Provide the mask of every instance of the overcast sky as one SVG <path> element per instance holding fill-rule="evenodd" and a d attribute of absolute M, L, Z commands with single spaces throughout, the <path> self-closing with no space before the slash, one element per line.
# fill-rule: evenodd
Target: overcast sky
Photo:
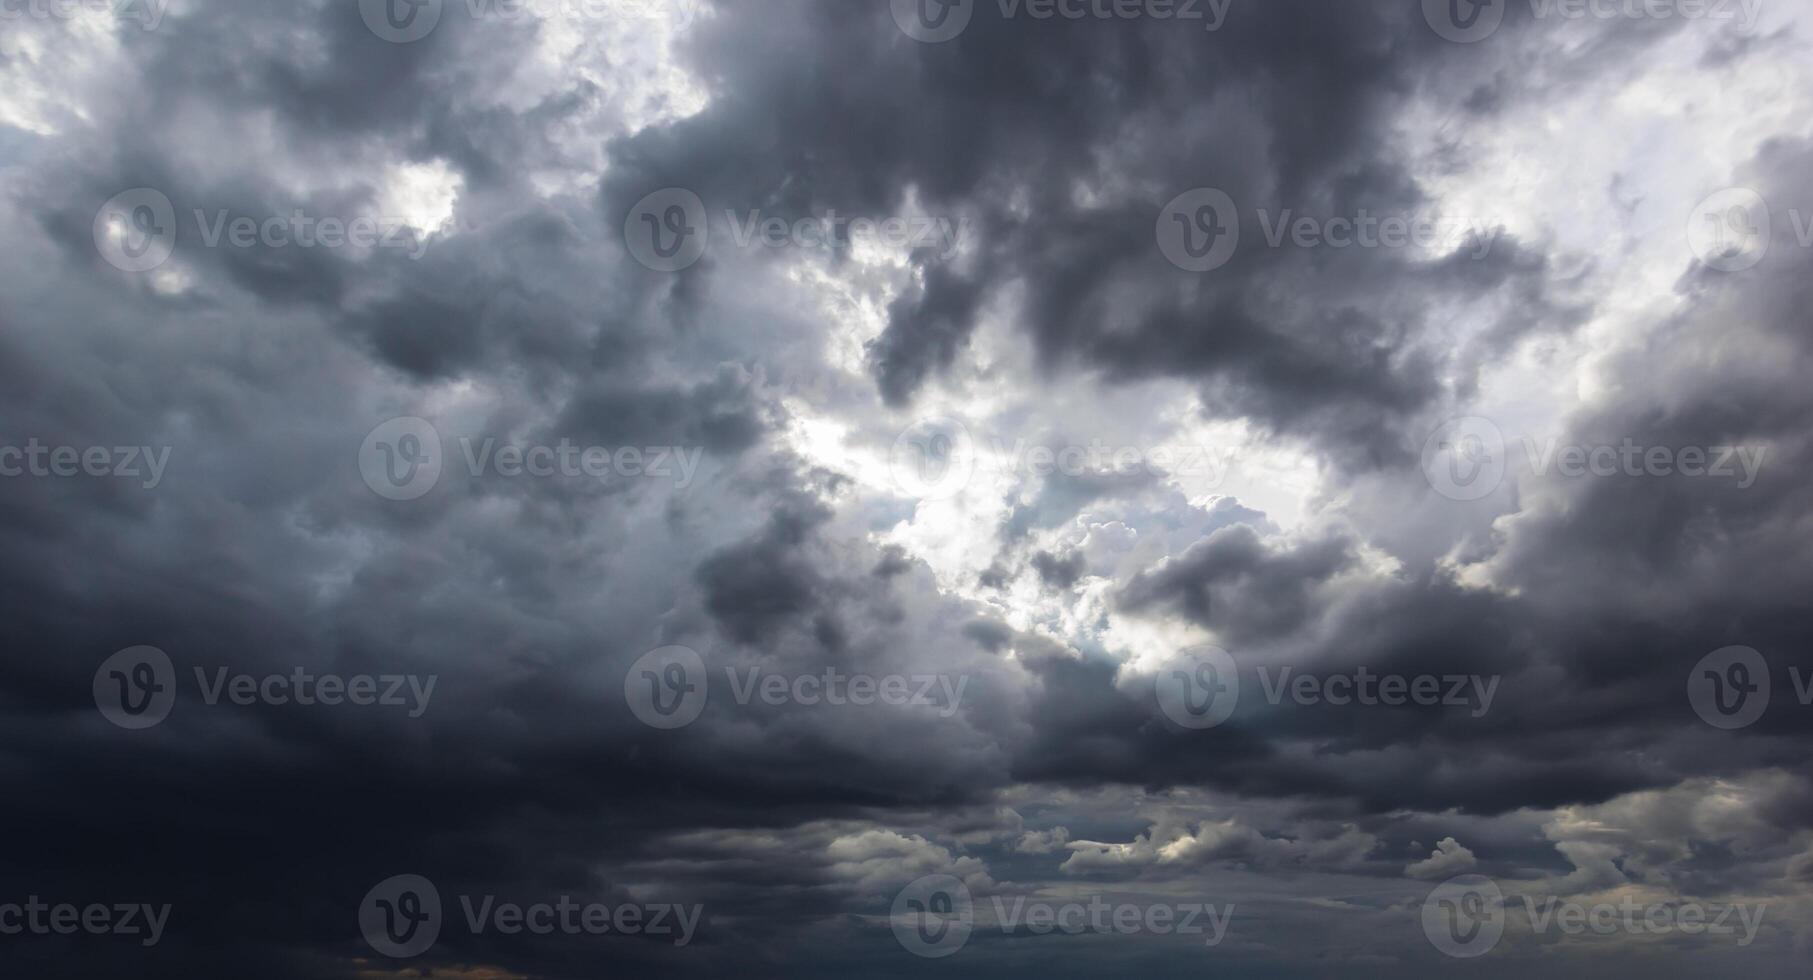
<path fill-rule="evenodd" d="M 1813 946 L 1813 48 L 1803 0 L 0 0 L 0 973 L 39 978 L 581 978 L 609 976 L 1803 977 Z"/>

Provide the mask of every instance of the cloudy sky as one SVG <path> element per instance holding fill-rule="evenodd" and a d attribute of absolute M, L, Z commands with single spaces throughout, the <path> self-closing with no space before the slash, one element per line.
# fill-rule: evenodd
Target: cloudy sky
<path fill-rule="evenodd" d="M 1813 948 L 1813 325 L 1813 20 L 1795 0 L 3 0 L 0 25 L 0 962 L 25 977 L 468 978 L 930 976 L 1803 977 Z"/>

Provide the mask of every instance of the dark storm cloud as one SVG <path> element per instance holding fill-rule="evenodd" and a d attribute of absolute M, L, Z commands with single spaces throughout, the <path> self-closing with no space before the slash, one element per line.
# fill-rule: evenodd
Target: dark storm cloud
<path fill-rule="evenodd" d="M 1453 258 L 1428 266 L 1383 249 L 1309 250 L 1265 248 L 1255 210 L 1327 216 L 1415 212 L 1429 203 L 1407 171 L 1410 161 L 1386 139 L 1389 111 L 1444 63 L 1400 8 L 1289 2 L 1242 6 L 1212 35 L 1160 21 L 1011 21 L 983 3 L 959 43 L 926 47 L 877 29 L 878 10 L 768 5 L 759 16 L 736 4 L 706 26 L 694 57 L 711 68 L 717 100 L 704 113 L 668 129 L 645 132 L 614 148 L 625 171 L 607 180 L 606 209 L 615 215 L 662 182 L 696 189 L 711 206 L 766 207 L 779 216 L 897 213 L 910 188 L 929 214 L 971 218 L 975 254 L 949 265 L 925 265 L 922 285 L 898 299 L 868 356 L 882 396 L 903 405 L 967 343 L 982 305 L 1013 287 L 1026 306 L 1016 317 L 1051 369 L 1082 369 L 1124 379 L 1155 375 L 1200 379 L 1212 413 L 1255 418 L 1287 435 L 1311 439 L 1358 466 L 1402 461 L 1398 427 L 1437 398 L 1451 351 L 1424 334 L 1436 300 L 1503 295 L 1508 301 L 1493 336 L 1567 327 L 1579 318 L 1569 303 L 1544 296 L 1545 261 L 1508 240 L 1486 261 Z M 1220 276 L 1180 275 L 1154 249 L 1153 225 L 1169 197 L 1205 183 L 1228 190 L 1242 212 L 1248 244 Z M 1100 202 L 1079 203 L 1078 187 L 1095 188 Z"/>
<path fill-rule="evenodd" d="M 1541 810 L 1596 805 L 1625 848 L 1706 892 L 1760 888 L 1810 866 L 1786 841 L 1807 829 L 1806 711 L 1781 710 L 1735 736 L 1698 725 L 1681 693 L 1690 665 L 1712 648 L 1747 642 L 1772 656 L 1779 702 L 1806 656 L 1807 251 L 1784 249 L 1750 276 L 1683 268 L 1679 308 L 1656 342 L 1611 359 L 1614 397 L 1569 422 L 1579 440 L 1769 444 L 1766 477 L 1750 490 L 1666 480 L 1550 481 L 1471 550 L 1492 589 L 1333 525 L 1285 535 L 1262 511 L 1225 495 L 1199 509 L 1152 472 L 1056 474 L 1012 500 L 986 549 L 1001 589 L 1029 566 L 1050 595 L 1096 590 L 1116 616 L 1216 637 L 1247 665 L 1499 676 L 1493 711 L 1274 706 L 1255 698 L 1214 732 L 1176 732 L 1154 706 L 1150 676 L 952 588 L 853 499 L 852 480 L 790 454 L 789 379 L 821 367 L 828 325 L 772 297 L 746 263 L 716 255 L 674 278 L 631 266 L 620 245 L 623 214 L 652 189 L 689 186 L 717 210 L 965 217 L 974 235 L 955 260 L 919 255 L 862 359 L 874 391 L 832 390 L 852 415 L 906 408 L 955 366 L 993 310 L 1051 384 L 1183 380 L 1213 418 L 1238 419 L 1420 498 L 1419 432 L 1525 338 L 1575 328 L 1590 310 L 1541 243 L 1501 238 L 1487 258 L 1264 248 L 1252 207 L 1336 214 L 1429 207 L 1392 125 L 1413 97 L 1486 119 L 1532 99 L 1533 82 L 1433 37 L 1413 4 L 1239 3 L 1219 33 L 1154 22 L 1003 21 L 989 3 L 958 42 L 928 47 L 903 37 L 880 2 L 718 2 L 678 52 L 712 96 L 703 112 L 626 127 L 614 99 L 575 71 L 523 108 L 495 98 L 549 29 L 447 13 L 441 30 L 413 46 L 378 41 L 350 4 L 220 3 L 176 9 L 162 32 L 127 34 L 89 125 L 50 136 L 0 129 L 9 182 L 0 384 L 9 440 L 172 447 L 170 476 L 155 493 L 92 480 L 0 482 L 6 656 L 0 657 L 3 895 L 175 904 L 169 941 L 149 955 L 89 939 L 18 946 L 29 975 L 349 977 L 393 968 L 360 941 L 354 913 L 367 888 L 393 873 L 429 874 L 447 895 L 705 902 L 710 918 L 697 946 L 449 933 L 422 965 L 542 976 L 905 973 L 884 918 L 905 880 L 955 869 L 985 888 L 1085 880 L 1207 888 L 1211 871 L 1281 874 L 1276 930 L 1229 955 L 1255 976 L 1326 970 L 1287 957 L 1329 928 L 1303 910 L 1369 888 L 1418 901 L 1399 873 L 1451 835 L 1506 877 L 1571 873 Z M 419 412 L 451 438 L 473 432 L 707 450 L 706 477 L 691 488 L 451 475 L 420 503 L 392 506 L 362 486 L 354 451 L 378 422 Z M 372 711 L 204 707 L 190 690 L 159 729 L 127 733 L 96 714 L 90 684 L 105 655 L 144 642 L 169 651 L 186 686 L 193 668 L 436 675 L 435 704 L 420 720 Z M 189 211 L 341 213 L 372 207 L 386 166 L 440 160 L 463 182 L 453 221 L 422 256 L 198 247 Z M 736 701 L 725 672 L 830 670 L 936 676 L 968 685 L 949 713 Z M 185 289 L 166 293 L 97 261 L 90 223 L 102 200 L 136 185 L 163 188 L 178 208 Z M 1169 267 L 1152 241 L 1164 202 L 1197 185 L 1223 186 L 1241 203 L 1251 247 L 1208 277 Z M 624 711 L 624 682 L 638 656 L 667 643 L 699 650 L 715 699 L 691 728 L 656 732 Z M 1098 509 L 1143 507 L 1200 537 L 1129 568 L 1044 538 Z M 1763 832 L 1669 825 L 1665 814 L 1761 771 L 1780 778 L 1748 793 Z M 995 976 L 1077 970 L 1071 949 L 993 940 L 958 966 Z M 1786 208 L 1803 195 L 1806 147 L 1779 144 L 1746 175 Z M 1143 836 L 1147 849 L 1190 838 L 1177 865 L 1077 863 Z M 1569 65 L 1586 82 L 1644 54 L 1649 28 Z M 1158 973 L 1202 965 L 1164 949 L 1131 948 L 1112 962 Z M 1342 946 L 1401 976 L 1400 948 L 1365 936 Z M 1192 803 L 1183 815 L 1126 809 L 1131 797 Z M 1457 344 L 1445 320 L 1460 305 L 1481 327 Z M 545 194 L 536 179 L 576 174 L 580 190 Z M 569 128 L 609 157 L 602 179 Z M 1682 792 L 1647 810 L 1622 795 Z"/>

